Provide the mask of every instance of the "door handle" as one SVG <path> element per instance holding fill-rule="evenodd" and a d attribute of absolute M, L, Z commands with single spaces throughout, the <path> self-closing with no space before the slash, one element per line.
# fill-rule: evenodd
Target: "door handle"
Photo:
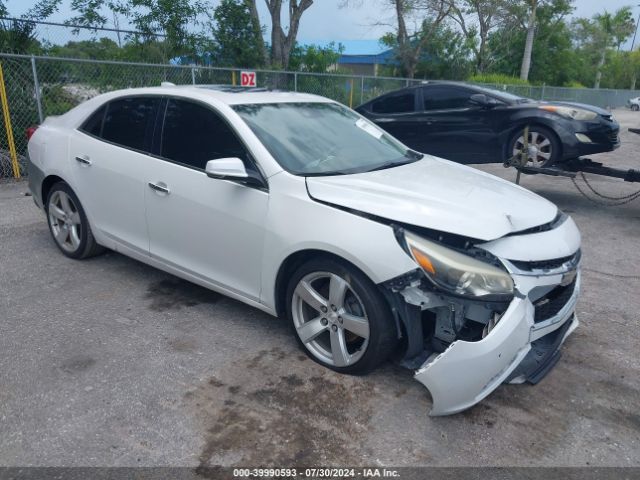
<path fill-rule="evenodd" d="M 83 155 L 81 156 L 76 156 L 75 159 L 78 162 L 84 165 L 91 165 L 91 163 L 90 159 L 87 155 Z"/>
<path fill-rule="evenodd" d="M 170 194 L 170 190 L 169 189 L 165 184 L 161 183 L 156 184 L 149 181 L 148 186 L 153 190 L 162 193 L 166 194 Z"/>

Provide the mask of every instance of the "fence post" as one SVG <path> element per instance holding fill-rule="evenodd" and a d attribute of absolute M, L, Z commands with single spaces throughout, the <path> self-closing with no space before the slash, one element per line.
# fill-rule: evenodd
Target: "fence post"
<path fill-rule="evenodd" d="M 296 71 L 294 74 L 294 91 L 297 92 L 298 90 L 298 74 Z"/>
<path fill-rule="evenodd" d="M 361 76 L 361 84 L 360 101 L 361 106 L 364 102 L 364 93 L 365 77 L 363 76 Z"/>
<path fill-rule="evenodd" d="M 541 96 L 540 100 L 544 100 L 545 95 L 545 91 L 546 83 L 543 83 L 542 87 Z"/>
<path fill-rule="evenodd" d="M 350 102 L 349 108 L 353 108 L 354 87 L 354 80 L 352 77 L 350 80 L 350 91 L 349 104 Z"/>
<path fill-rule="evenodd" d="M 32 54 L 31 58 L 31 62 L 33 78 L 34 81 L 35 95 L 37 105 L 39 121 L 41 123 L 43 123 L 44 119 L 40 90 L 40 87 L 37 74 L 36 63 L 35 57 Z"/>
<path fill-rule="evenodd" d="M 21 176 L 13 134 L 13 127 L 11 121 L 8 103 L 2 63 L 0 61 L 0 99 L 4 121 L 7 140 L 10 156 L 12 169 L 14 178 L 21 178 Z"/>
<path fill-rule="evenodd" d="M 195 73 L 195 69 L 192 65 L 191 70 L 192 84 L 194 85 L 196 84 Z"/>

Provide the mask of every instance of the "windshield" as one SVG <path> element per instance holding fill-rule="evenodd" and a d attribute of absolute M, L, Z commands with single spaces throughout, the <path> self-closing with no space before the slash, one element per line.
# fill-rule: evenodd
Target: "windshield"
<path fill-rule="evenodd" d="M 358 173 L 396 166 L 418 160 L 422 155 L 410 150 L 374 125 L 346 107 L 332 103 L 277 103 L 273 104 L 233 105 L 234 110 L 240 115 L 280 165 L 292 174 L 307 176 L 332 175 Z"/>
<path fill-rule="evenodd" d="M 481 90 L 508 103 L 529 103 L 533 100 L 525 97 L 521 97 L 511 93 L 504 91 L 489 88 L 485 87 L 477 87 Z"/>

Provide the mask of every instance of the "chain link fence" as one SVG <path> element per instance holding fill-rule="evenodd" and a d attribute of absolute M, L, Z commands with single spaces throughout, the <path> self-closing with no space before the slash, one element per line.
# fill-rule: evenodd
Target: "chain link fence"
<path fill-rule="evenodd" d="M 63 114 L 78 104 L 101 93 L 118 89 L 149 86 L 158 86 L 163 82 L 171 82 L 177 85 L 195 84 L 206 85 L 237 85 L 240 81 L 240 70 L 214 67 L 121 62 L 34 56 L 0 53 L 0 61 L 4 74 L 10 124 L 12 128 L 21 175 L 26 175 L 26 129 L 41 122 L 47 116 Z M 260 70 L 256 72 L 258 87 L 311 93 L 327 97 L 352 107 L 356 106 L 389 91 L 421 83 L 420 80 L 399 78 Z M 640 95 L 639 91 L 575 89 L 570 88 L 488 85 L 486 86 L 536 99 L 570 101 L 593 104 L 605 107 L 617 107 L 625 105 L 628 99 Z M 7 129 L 0 127 L 0 178 L 13 176 Z"/>

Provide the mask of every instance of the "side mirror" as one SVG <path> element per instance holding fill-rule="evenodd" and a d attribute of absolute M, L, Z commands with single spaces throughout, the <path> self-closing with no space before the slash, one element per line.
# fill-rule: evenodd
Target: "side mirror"
<path fill-rule="evenodd" d="M 497 100 L 486 95 L 481 93 L 471 95 L 470 100 L 471 103 L 484 108 L 492 108 L 497 106 L 501 103 L 497 101 Z"/>
<path fill-rule="evenodd" d="M 231 180 L 250 186 L 261 188 L 266 188 L 264 180 L 257 172 L 249 171 L 245 168 L 244 162 L 240 158 L 234 157 L 217 159 L 208 161 L 205 167 L 206 175 L 211 178 Z"/>
<path fill-rule="evenodd" d="M 234 157 L 229 158 L 224 158 L 211 160 L 207 162 L 205 169 L 207 176 L 211 178 L 225 179 L 246 180 L 249 176 L 244 165 L 244 163 L 240 158 Z"/>

